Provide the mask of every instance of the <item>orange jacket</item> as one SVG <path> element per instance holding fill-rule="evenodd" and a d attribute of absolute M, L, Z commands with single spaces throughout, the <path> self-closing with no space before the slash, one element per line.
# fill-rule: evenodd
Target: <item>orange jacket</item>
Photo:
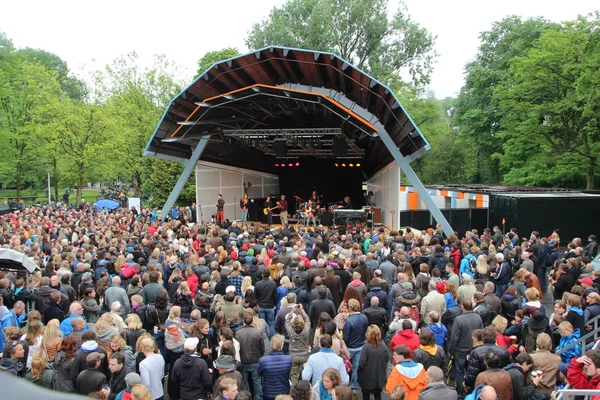
<path fill-rule="evenodd" d="M 405 389 L 406 395 L 405 400 L 417 400 L 419 395 L 424 388 L 427 387 L 426 371 L 422 364 L 413 362 L 412 360 L 408 360 L 394 366 L 386 385 L 387 392 L 391 394 L 394 388 L 400 385 Z"/>

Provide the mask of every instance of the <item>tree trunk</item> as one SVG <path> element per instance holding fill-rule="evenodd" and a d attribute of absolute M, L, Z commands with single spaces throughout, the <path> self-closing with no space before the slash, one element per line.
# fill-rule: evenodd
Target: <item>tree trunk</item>
<path fill-rule="evenodd" d="M 78 165 L 79 175 L 77 189 L 76 202 L 77 207 L 81 204 L 82 196 L 82 191 L 84 183 L 84 167 L 83 163 Z"/>
<path fill-rule="evenodd" d="M 16 188 L 16 192 L 17 202 L 20 202 L 22 197 L 22 167 L 19 162 L 17 164 Z"/>
<path fill-rule="evenodd" d="M 595 172 L 596 163 L 594 159 L 590 159 L 589 162 L 586 172 L 586 190 L 594 190 Z"/>
<path fill-rule="evenodd" d="M 54 192 L 54 197 L 55 201 L 58 201 L 59 197 L 59 175 L 58 171 L 57 158 L 55 157 L 52 161 L 53 172 L 52 177 L 52 181 Z"/>
<path fill-rule="evenodd" d="M 134 197 L 141 197 L 142 193 L 142 179 L 141 172 L 136 172 L 135 175 L 136 184 L 136 188 L 134 193 Z"/>

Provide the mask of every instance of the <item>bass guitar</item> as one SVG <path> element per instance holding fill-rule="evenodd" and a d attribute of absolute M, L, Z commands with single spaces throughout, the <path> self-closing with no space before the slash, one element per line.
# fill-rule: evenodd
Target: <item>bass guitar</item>
<path fill-rule="evenodd" d="M 279 208 L 279 205 L 276 206 L 271 208 L 264 208 L 263 211 L 264 215 L 268 215 L 270 212 L 271 211 L 277 208 Z"/>

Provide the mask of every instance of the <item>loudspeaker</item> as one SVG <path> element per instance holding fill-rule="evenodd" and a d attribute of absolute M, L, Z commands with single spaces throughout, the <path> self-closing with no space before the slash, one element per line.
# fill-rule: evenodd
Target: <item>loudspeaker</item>
<path fill-rule="evenodd" d="M 343 158 L 347 156 L 348 145 L 345 139 L 337 137 L 333 139 L 333 145 L 332 149 L 333 153 L 333 156 L 339 158 Z"/>
<path fill-rule="evenodd" d="M 333 222 L 332 214 L 329 212 L 325 212 L 320 216 L 321 224 L 324 226 L 328 226 L 328 227 L 332 226 Z"/>
<path fill-rule="evenodd" d="M 281 158 L 286 157 L 287 151 L 287 140 L 285 139 L 276 139 L 273 141 L 273 145 L 272 147 L 275 157 Z"/>

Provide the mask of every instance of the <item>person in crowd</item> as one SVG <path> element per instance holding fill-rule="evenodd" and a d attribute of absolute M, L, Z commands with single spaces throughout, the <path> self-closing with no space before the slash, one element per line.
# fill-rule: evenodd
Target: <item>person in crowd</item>
<path fill-rule="evenodd" d="M 301 304 L 296 304 L 285 317 L 285 328 L 289 338 L 289 355 L 292 356 L 292 367 L 290 375 L 291 384 L 294 384 L 298 379 L 302 366 L 306 363 L 311 352 L 311 347 L 309 343 L 310 328 L 311 324 L 306 313 L 305 313 Z M 299 309 L 300 315 L 295 314 Z"/>
<path fill-rule="evenodd" d="M 10 374 L 16 376 L 21 376 L 24 370 L 24 365 L 19 360 L 25 356 L 25 352 L 23 344 L 18 341 L 14 340 L 6 343 L 5 346 L 2 359 L 0 361 L 0 367 L 2 372 Z"/>
<path fill-rule="evenodd" d="M 218 390 L 219 394 L 217 397 L 213 397 L 213 399 L 218 400 L 233 400 L 239 398 L 238 393 L 238 385 L 235 379 L 229 378 L 225 378 L 219 382 Z"/>
<path fill-rule="evenodd" d="M 87 368 L 78 374 L 75 385 L 76 392 L 82 395 L 86 396 L 93 392 L 100 391 L 107 382 L 106 375 L 99 370 L 101 362 L 105 357 L 105 354 L 96 352 L 92 352 L 86 356 L 86 364 Z"/>
<path fill-rule="evenodd" d="M 426 377 L 428 386 L 422 390 L 418 398 L 420 400 L 458 400 L 458 396 L 455 389 L 446 385 L 444 382 L 444 373 L 441 368 L 434 366 L 430 366 L 427 370 Z"/>
<path fill-rule="evenodd" d="M 320 380 L 312 386 L 312 400 L 333 400 L 335 397 L 335 390 L 341 383 L 341 379 L 339 371 L 332 368 L 327 368 L 323 373 Z"/>
<path fill-rule="evenodd" d="M 126 376 L 133 371 L 126 366 L 125 361 L 125 357 L 121 352 L 116 352 L 111 354 L 108 365 L 111 375 L 108 384 L 110 391 L 108 396 L 109 400 L 113 400 L 117 398 L 117 395 L 127 388 Z M 134 361 L 134 367 L 135 365 L 135 359 Z"/>
<path fill-rule="evenodd" d="M 540 383 L 543 375 L 536 372 L 535 375 L 531 374 L 531 384 L 526 384 L 525 374 L 532 370 L 534 363 L 531 355 L 524 353 L 520 353 L 515 357 L 515 362 L 508 365 L 504 368 L 510 375 L 512 382 L 512 387 L 515 400 L 526 400 L 534 397 L 537 387 Z"/>
<path fill-rule="evenodd" d="M 485 370 L 477 375 L 477 378 L 475 382 L 475 387 L 482 385 L 488 385 L 493 387 L 497 394 L 498 400 L 509 400 L 513 399 L 513 389 L 511 375 L 506 371 L 501 368 L 501 357 L 493 350 L 488 350 L 485 354 L 484 358 Z"/>
<path fill-rule="evenodd" d="M 486 370 L 485 356 L 491 351 L 497 355 L 498 359 L 498 368 L 502 368 L 511 363 L 512 358 L 507 348 L 496 345 L 498 331 L 493 327 L 488 327 L 484 328 L 482 336 L 483 340 L 483 344 L 473 350 L 470 354 L 468 362 L 467 372 L 464 377 L 464 385 L 470 388 L 474 388 L 474 384 L 480 373 Z"/>
<path fill-rule="evenodd" d="M 360 360 L 360 356 L 362 348 L 365 342 L 365 336 L 368 326 L 368 318 L 360 312 L 361 309 L 359 301 L 352 299 L 348 300 L 349 314 L 345 322 L 343 329 L 343 339 L 350 353 L 353 368 L 352 375 L 351 389 L 355 390 L 358 389 L 358 379 L 357 372 Z"/>
<path fill-rule="evenodd" d="M 357 372 L 358 376 L 358 382 L 361 389 L 363 400 L 370 400 L 372 394 L 375 400 L 381 400 L 381 393 L 386 383 L 386 370 L 389 359 L 389 353 L 386 347 L 382 342 L 382 333 L 380 328 L 376 325 L 370 325 L 367 330 L 366 335 L 366 342 L 362 348 Z"/>
<path fill-rule="evenodd" d="M 390 348 L 391 352 L 397 345 L 403 344 L 410 348 L 411 354 L 411 358 L 413 353 L 420 343 L 419 338 L 415 333 L 413 326 L 410 320 L 404 320 L 402 323 L 402 329 L 397 333 L 393 337 L 390 342 Z"/>
<path fill-rule="evenodd" d="M 600 349 L 594 349 L 586 352 L 583 356 L 572 359 L 568 367 L 567 376 L 568 383 L 575 389 L 581 389 L 600 390 Z M 597 395 L 592 399 L 597 400 Z"/>
<path fill-rule="evenodd" d="M 274 400 L 278 394 L 290 392 L 290 375 L 292 368 L 292 356 L 283 354 L 284 338 L 282 335 L 275 335 L 270 342 L 270 353 L 259 360 L 257 367 L 257 374 L 262 377 L 263 399 Z"/>
<path fill-rule="evenodd" d="M 2 332 L 0 332 L 0 351 L 3 351 L 6 341 L 3 333 L 5 329 L 12 326 L 15 327 L 19 327 L 23 321 L 26 315 L 24 314 L 25 310 L 25 305 L 22 301 L 18 301 L 13 304 L 12 310 L 6 310 L 0 317 L 0 328 Z"/>
<path fill-rule="evenodd" d="M 161 399 L 164 397 L 164 392 L 162 383 L 165 369 L 165 362 L 163 356 L 158 351 L 156 342 L 150 337 L 142 338 L 139 347 L 141 352 L 145 356 L 139 365 L 139 372 L 142 382 L 149 390 L 154 400 Z"/>
<path fill-rule="evenodd" d="M 538 371 L 542 371 L 542 379 L 537 383 L 535 392 L 539 394 L 548 395 L 552 393 L 557 382 L 558 370 L 561 360 L 560 356 L 552 353 L 552 338 L 546 333 L 540 333 L 536 339 L 536 351 L 531 355 L 533 362 L 532 370 Z"/>
<path fill-rule="evenodd" d="M 438 346 L 436 343 L 434 334 L 429 328 L 425 327 L 420 330 L 419 337 L 418 335 L 420 343 L 418 348 L 413 351 L 413 361 L 422 364 L 427 371 L 430 366 L 435 366 L 440 368 L 445 371 L 447 365 L 446 362 L 446 356 L 442 346 Z"/>
<path fill-rule="evenodd" d="M 197 353 L 197 349 L 199 340 L 196 336 L 185 339 L 184 346 L 184 354 L 175 362 L 170 374 L 172 376 L 170 382 L 178 387 L 179 391 L 179 398 L 182 400 L 191 400 L 207 398 L 207 394 L 211 392 L 212 382 L 210 377 L 208 365 Z"/>
<path fill-rule="evenodd" d="M 240 344 L 240 348 L 241 364 L 239 369 L 243 376 L 245 385 L 249 387 L 251 379 L 254 390 L 254 400 L 262 400 L 262 386 L 261 379 L 257 372 L 257 366 L 258 362 L 265 352 L 265 343 L 262 334 L 254 325 L 254 320 L 251 314 L 245 312 L 243 319 L 244 326 L 236 332 L 235 337 Z"/>
<path fill-rule="evenodd" d="M 406 393 L 406 400 L 416 400 L 421 391 L 427 386 L 426 371 L 422 365 L 413 361 L 410 355 L 410 349 L 405 345 L 399 345 L 394 349 L 393 358 L 394 366 L 386 384 L 386 389 L 388 393 L 392 393 L 397 386 L 402 386 Z"/>
<path fill-rule="evenodd" d="M 329 368 L 333 368 L 339 371 L 343 385 L 349 383 L 349 377 L 346 371 L 344 360 L 333 352 L 332 345 L 333 341 L 332 336 L 326 333 L 320 337 L 320 347 L 319 351 L 311 355 L 305 365 L 302 371 L 302 380 L 306 380 L 311 381 L 313 385 L 317 382 L 324 371 Z"/>

